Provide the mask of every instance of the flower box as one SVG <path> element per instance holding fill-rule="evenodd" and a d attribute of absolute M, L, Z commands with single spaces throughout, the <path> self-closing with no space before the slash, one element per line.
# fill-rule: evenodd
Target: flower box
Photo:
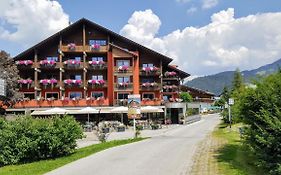
<path fill-rule="evenodd" d="M 159 70 L 160 69 L 154 66 L 151 67 L 144 67 L 143 66 L 142 71 L 149 73 L 150 72 L 155 72 Z"/>
<path fill-rule="evenodd" d="M 94 68 L 103 68 L 105 66 L 105 62 L 103 61 L 89 61 L 89 64 Z"/>
<path fill-rule="evenodd" d="M 15 64 L 17 65 L 21 65 L 28 66 L 33 64 L 33 61 L 31 60 L 18 60 L 20 61 L 16 61 Z"/>
<path fill-rule="evenodd" d="M 104 80 L 99 80 L 91 79 L 93 80 L 88 80 L 88 83 L 92 85 L 93 86 L 102 86 L 106 83 L 105 82 Z"/>
<path fill-rule="evenodd" d="M 74 43 L 69 43 L 67 46 L 69 50 L 74 51 L 76 48 L 76 44 Z"/>
<path fill-rule="evenodd" d="M 91 50 L 99 50 L 100 49 L 100 45 L 98 44 L 93 44 L 89 47 L 91 47 Z"/>
<path fill-rule="evenodd" d="M 172 72 L 168 72 L 168 71 L 164 73 L 165 77 L 174 77 L 178 74 L 177 73 L 173 71 Z"/>
<path fill-rule="evenodd" d="M 47 66 L 52 67 L 56 65 L 56 61 L 52 60 L 41 60 L 40 63 L 41 66 Z"/>
<path fill-rule="evenodd" d="M 67 85 L 75 85 L 80 86 L 82 84 L 82 80 L 75 80 L 71 79 L 68 79 L 64 80 L 64 83 Z"/>
<path fill-rule="evenodd" d="M 72 59 L 70 60 L 64 61 L 64 64 L 67 65 L 80 65 L 81 63 L 81 61 Z"/>
<path fill-rule="evenodd" d="M 129 67 L 127 65 L 123 65 L 118 67 L 118 71 L 128 71 Z"/>
<path fill-rule="evenodd" d="M 122 87 L 128 87 L 129 83 L 125 82 L 122 82 L 117 84 L 119 85 L 117 86 Z"/>
<path fill-rule="evenodd" d="M 29 79 L 21 79 L 17 81 L 19 82 L 18 83 L 20 86 L 21 89 L 23 85 L 27 85 L 28 90 L 29 89 L 31 84 L 32 84 L 33 80 Z"/>
<path fill-rule="evenodd" d="M 40 80 L 40 83 L 45 86 L 45 89 L 48 85 L 52 85 L 51 86 L 52 89 L 56 83 L 57 85 L 58 81 L 56 79 L 52 78 L 53 79 L 44 79 Z"/>

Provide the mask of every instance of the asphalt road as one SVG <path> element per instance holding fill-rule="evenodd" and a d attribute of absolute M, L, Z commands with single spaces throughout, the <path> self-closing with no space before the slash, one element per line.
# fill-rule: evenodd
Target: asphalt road
<path fill-rule="evenodd" d="M 48 175 L 122 175 L 184 175 L 188 173 L 192 165 L 192 158 L 196 150 L 196 146 L 206 135 L 212 131 L 219 122 L 219 117 L 216 113 L 203 118 L 199 122 L 172 129 L 161 135 L 139 142 L 121 146 L 109 149 L 66 165 L 48 173 Z"/>

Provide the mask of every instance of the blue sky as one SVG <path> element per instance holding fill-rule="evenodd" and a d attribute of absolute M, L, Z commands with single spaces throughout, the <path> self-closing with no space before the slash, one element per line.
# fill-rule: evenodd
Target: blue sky
<path fill-rule="evenodd" d="M 238 67 L 242 70 L 255 68 L 274 61 L 281 58 L 281 23 L 281 1 L 275 0 L 163 0 L 144 0 L 140 1 L 124 0 L 109 0 L 105 1 L 87 0 L 76 1 L 72 0 L 59 0 L 55 1 L 45 0 L 12 0 L 10 1 L 0 0 L 0 49 L 5 50 L 14 56 L 45 38 L 67 26 L 69 21 L 74 22 L 83 17 L 87 18 L 148 47 L 167 55 L 175 59 L 174 63 L 179 64 L 180 68 L 190 73 L 195 76 L 206 75 L 228 70 L 233 70 Z"/>

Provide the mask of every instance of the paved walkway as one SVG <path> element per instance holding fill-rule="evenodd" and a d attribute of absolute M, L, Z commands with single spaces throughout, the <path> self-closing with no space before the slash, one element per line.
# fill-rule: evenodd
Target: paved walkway
<path fill-rule="evenodd" d="M 47 174 L 50 175 L 87 175 L 91 174 L 100 175 L 179 175 L 188 174 L 192 165 L 192 158 L 199 142 L 205 138 L 207 134 L 211 132 L 219 122 L 219 116 L 215 114 L 204 117 L 200 122 L 182 126 L 169 130 L 164 133 L 146 140 L 105 150 L 95 154 L 68 164 Z"/>

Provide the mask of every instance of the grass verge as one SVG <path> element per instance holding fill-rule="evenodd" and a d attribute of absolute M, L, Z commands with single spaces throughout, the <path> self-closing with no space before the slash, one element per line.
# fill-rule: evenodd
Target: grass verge
<path fill-rule="evenodd" d="M 244 143 L 243 145 L 243 141 L 240 137 L 239 131 L 239 127 L 241 127 L 241 124 L 239 124 L 233 125 L 232 129 L 228 128 L 226 124 L 221 124 L 218 129 L 213 132 L 213 136 L 218 139 L 222 139 L 226 141 L 216 152 L 216 158 L 218 162 L 219 170 L 220 174 L 231 175 L 261 175 L 265 173 L 260 169 L 255 166 L 255 162 L 256 158 L 248 148 Z"/>
<path fill-rule="evenodd" d="M 72 154 L 67 156 L 54 159 L 44 160 L 39 161 L 30 163 L 15 165 L 11 165 L 5 166 L 0 168 L 0 174 L 3 175 L 38 175 L 43 174 L 60 167 L 64 165 L 74 161 L 101 151 L 109 148 L 117 146 L 131 143 L 143 140 L 144 138 L 136 138 L 138 139 L 133 139 L 119 140 L 102 143 L 78 149 Z"/>

